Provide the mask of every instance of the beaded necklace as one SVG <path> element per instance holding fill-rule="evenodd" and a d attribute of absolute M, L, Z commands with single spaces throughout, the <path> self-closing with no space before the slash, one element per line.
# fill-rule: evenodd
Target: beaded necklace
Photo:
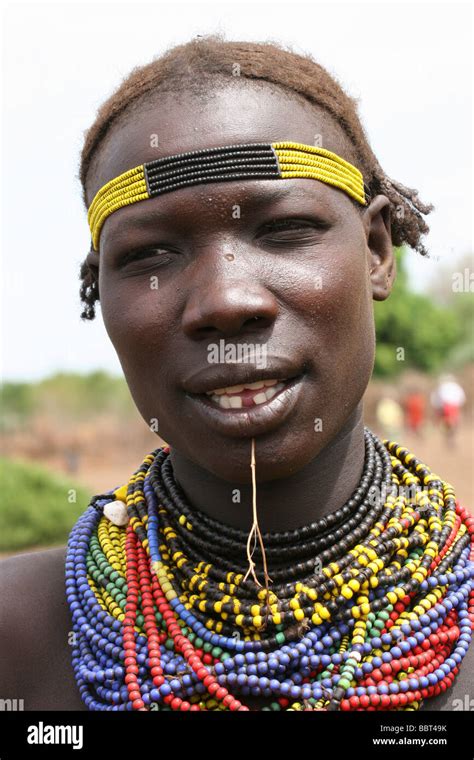
<path fill-rule="evenodd" d="M 474 613 L 474 518 L 456 501 L 453 488 L 397 443 L 379 439 L 366 427 L 364 468 L 358 487 L 343 507 L 311 524 L 294 530 L 262 534 L 264 549 L 254 542 L 255 568 L 266 558 L 271 583 L 264 586 L 244 572 L 248 535 L 191 508 L 175 479 L 167 445 L 148 454 L 127 485 L 94 497 L 69 534 L 66 561 L 66 590 L 73 623 L 72 663 L 80 695 L 89 710 L 227 710 L 246 711 L 245 697 L 261 697 L 265 710 L 414 710 L 451 686 L 471 642 Z"/>

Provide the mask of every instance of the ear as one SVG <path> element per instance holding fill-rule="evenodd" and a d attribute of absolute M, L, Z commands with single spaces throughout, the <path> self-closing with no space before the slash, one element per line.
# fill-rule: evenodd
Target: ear
<path fill-rule="evenodd" d="M 99 275 L 99 252 L 95 251 L 91 241 L 91 246 L 85 260 L 86 263 L 89 267 L 92 272 L 94 277 L 97 282 L 97 287 L 98 289 Z"/>
<path fill-rule="evenodd" d="M 369 268 L 369 273 L 372 285 L 373 300 L 383 301 L 389 296 L 396 276 L 396 266 L 391 235 L 390 201 L 386 196 L 377 194 L 365 210 L 363 218 L 363 222 L 367 239 L 367 252 Z"/>

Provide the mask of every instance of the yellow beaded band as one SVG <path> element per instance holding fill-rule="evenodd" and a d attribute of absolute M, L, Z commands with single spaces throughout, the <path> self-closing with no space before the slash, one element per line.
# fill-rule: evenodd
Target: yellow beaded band
<path fill-rule="evenodd" d="M 255 143 L 220 147 L 182 153 L 158 159 L 131 169 L 108 182 L 97 192 L 88 210 L 88 219 L 94 249 L 98 250 L 101 229 L 109 215 L 127 205 L 194 184 L 254 178 L 267 179 L 307 178 L 321 181 L 340 189 L 363 206 L 367 203 L 363 176 L 357 168 L 333 152 L 320 147 L 291 142 Z"/>

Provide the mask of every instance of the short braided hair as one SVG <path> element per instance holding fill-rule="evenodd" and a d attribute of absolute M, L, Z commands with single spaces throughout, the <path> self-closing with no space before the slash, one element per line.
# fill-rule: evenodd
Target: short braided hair
<path fill-rule="evenodd" d="M 424 218 L 434 207 L 419 200 L 417 190 L 406 187 L 385 174 L 373 153 L 357 112 L 357 101 L 345 93 L 338 81 L 309 55 L 301 55 L 274 42 L 252 42 L 226 41 L 220 33 L 194 38 L 189 42 L 174 47 L 148 64 L 134 68 L 99 109 L 95 121 L 86 133 L 80 160 L 79 178 L 82 186 L 84 204 L 88 207 L 86 184 L 89 171 L 102 142 L 112 126 L 126 113 L 130 115 L 147 99 L 166 93 L 201 93 L 211 90 L 216 84 L 236 79 L 234 71 L 237 64 L 240 78 L 271 84 L 298 95 L 329 113 L 344 132 L 357 158 L 357 165 L 363 174 L 369 197 L 383 193 L 390 201 L 392 242 L 397 246 L 405 244 L 425 256 L 427 251 L 420 238 L 430 230 Z M 99 298 L 98 284 L 95 271 L 84 260 L 80 269 L 81 288 L 80 295 L 84 308 L 80 318 L 89 320 L 95 317 L 95 305 Z"/>

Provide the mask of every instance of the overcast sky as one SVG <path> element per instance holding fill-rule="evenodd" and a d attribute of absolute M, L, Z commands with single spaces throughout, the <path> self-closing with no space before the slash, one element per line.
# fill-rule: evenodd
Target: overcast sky
<path fill-rule="evenodd" d="M 472 46 L 470 4 L 308 3 L 158 3 L 148 4 L 87 3 L 66 5 L 14 3 L 4 11 L 2 178 L 3 377 L 10 380 L 37 379 L 59 370 L 86 371 L 99 368 L 122 372 L 99 315 L 93 323 L 80 322 L 78 267 L 87 251 L 90 238 L 77 175 L 82 136 L 93 120 L 96 110 L 132 67 L 147 62 L 171 46 L 197 35 L 220 31 L 229 39 L 272 40 L 291 44 L 297 53 L 309 53 L 336 75 L 351 95 L 360 98 L 360 112 L 374 151 L 387 174 L 420 191 L 421 198 L 437 205 L 430 219 L 432 231 L 426 240 L 434 260 L 428 261 L 411 251 L 410 272 L 417 289 L 423 289 L 442 264 L 457 259 L 472 250 Z"/>

